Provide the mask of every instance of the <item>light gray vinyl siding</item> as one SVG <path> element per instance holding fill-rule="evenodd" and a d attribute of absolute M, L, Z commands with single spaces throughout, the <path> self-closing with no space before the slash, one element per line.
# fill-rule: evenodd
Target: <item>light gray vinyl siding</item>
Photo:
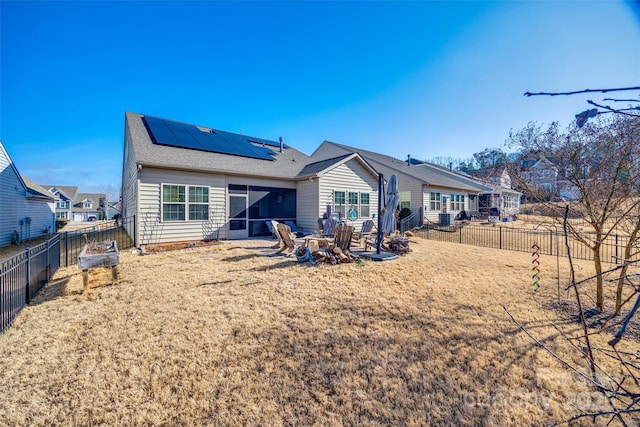
<path fill-rule="evenodd" d="M 24 235 L 27 231 L 25 226 L 23 238 L 27 237 L 32 238 L 38 237 L 43 235 L 50 234 L 55 232 L 55 227 L 54 223 L 55 211 L 54 203 L 49 203 L 42 201 L 26 200 L 25 210 L 31 219 L 31 223 L 29 229 L 29 236 Z"/>
<path fill-rule="evenodd" d="M 333 205 L 333 191 L 358 192 L 365 192 L 370 194 L 370 213 L 369 217 L 365 218 L 360 217 L 353 222 L 349 221 L 349 224 L 355 226 L 357 230 L 365 220 L 373 218 L 377 213 L 378 196 L 377 191 L 378 185 L 377 178 L 357 160 L 353 159 L 346 163 L 338 166 L 322 176 L 319 180 L 319 203 L 316 220 L 326 212 L 326 207 L 329 202 Z"/>
<path fill-rule="evenodd" d="M 462 210 L 469 210 L 469 193 L 467 192 L 456 191 L 449 188 L 441 187 L 424 187 L 424 214 L 427 221 L 434 222 L 439 222 L 439 214 L 443 211 L 442 206 L 442 198 L 443 196 L 447 198 L 447 203 L 446 212 L 456 215 Z M 463 195 L 465 200 L 463 209 L 451 210 L 450 199 L 451 195 Z M 441 194 L 441 205 L 440 209 L 432 210 L 430 209 L 431 195 L 432 192 Z"/>
<path fill-rule="evenodd" d="M 134 151 L 131 144 L 131 136 L 129 130 L 128 123 L 125 130 L 125 141 L 123 159 L 123 167 L 122 186 L 121 193 L 122 197 L 121 214 L 123 218 L 128 218 L 138 214 L 138 170 Z M 131 221 L 126 222 L 128 227 L 127 232 L 134 240 L 136 245 L 140 244 L 140 232 L 138 225 L 140 218 L 136 218 L 136 228 Z M 135 228 L 137 232 L 137 236 L 133 236 Z"/>
<path fill-rule="evenodd" d="M 166 170 L 144 167 L 138 174 L 139 178 L 138 197 L 139 202 L 138 217 L 138 234 L 140 238 L 140 244 L 148 244 L 181 241 L 201 240 L 211 236 L 212 231 L 220 239 L 226 238 L 226 181 L 223 175 Z M 209 207 L 210 215 L 208 221 L 161 221 L 161 191 L 162 184 L 209 187 Z"/>
<path fill-rule="evenodd" d="M 297 207 L 296 206 L 297 219 L 296 225 L 306 231 L 318 230 L 319 206 L 319 180 L 316 178 L 298 181 L 296 195 Z M 325 209 L 321 207 L 320 210 Z"/>
<path fill-rule="evenodd" d="M 43 201 L 27 200 L 28 193 L 3 147 L 0 144 L 0 245 L 11 244 L 11 233 L 18 232 L 21 240 L 38 237 L 44 234 L 45 226 L 52 233 L 54 229 L 54 218 L 53 205 Z M 31 218 L 28 228 L 26 218 Z M 24 222 L 22 227 L 20 221 Z"/>
<path fill-rule="evenodd" d="M 396 170 L 376 161 L 369 160 L 370 165 L 384 175 L 384 180 L 388 182 L 392 175 L 396 175 L 399 193 L 408 191 L 411 193 L 410 206 L 411 211 L 414 212 L 420 209 L 423 205 L 423 192 L 424 182 L 400 171 Z"/>

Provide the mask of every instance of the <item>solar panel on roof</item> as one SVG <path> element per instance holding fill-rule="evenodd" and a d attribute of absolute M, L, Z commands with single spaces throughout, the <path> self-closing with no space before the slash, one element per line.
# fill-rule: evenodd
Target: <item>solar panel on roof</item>
<path fill-rule="evenodd" d="M 254 158 L 268 160 L 274 160 L 275 152 L 265 147 L 254 146 L 246 136 L 221 131 L 208 132 L 200 130 L 197 126 L 189 124 L 176 122 L 149 116 L 144 116 L 144 120 L 152 136 L 152 142 L 159 145 L 164 145 L 196 150 Z M 269 146 L 278 146 L 271 142 Z M 257 139 L 252 137 L 251 141 Z"/>

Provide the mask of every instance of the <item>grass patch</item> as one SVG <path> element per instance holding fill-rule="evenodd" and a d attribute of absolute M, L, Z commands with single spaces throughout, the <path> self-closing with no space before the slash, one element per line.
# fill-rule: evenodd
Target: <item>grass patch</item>
<path fill-rule="evenodd" d="M 90 296 L 82 296 L 82 278 L 76 267 L 59 269 L 53 285 L 28 306 L 0 339 L 0 369 L 3 379 L 0 419 L 1 425 L 101 424 L 114 425 L 449 425 L 465 426 L 544 425 L 576 413 L 574 404 L 586 410 L 595 409 L 598 395 L 530 341 L 506 315 L 503 305 L 553 350 L 582 367 L 581 358 L 548 322 L 552 319 L 569 335 L 578 334 L 579 324 L 548 307 L 557 299 L 555 258 L 541 258 L 541 292 L 531 292 L 531 259 L 527 254 L 413 239 L 410 254 L 389 262 L 309 266 L 292 258 L 256 256 L 253 252 L 228 243 L 141 256 L 121 252 L 118 285 L 110 286 L 110 269 L 91 270 Z M 584 277 L 590 274 L 590 263 L 581 264 L 578 273 Z M 595 345 L 605 346 L 606 337 L 594 336 Z M 564 282 L 569 267 L 562 264 L 560 278 Z M 631 342 L 626 350 L 637 351 L 637 343 Z M 572 297 L 563 291 L 561 299 L 569 302 Z"/>

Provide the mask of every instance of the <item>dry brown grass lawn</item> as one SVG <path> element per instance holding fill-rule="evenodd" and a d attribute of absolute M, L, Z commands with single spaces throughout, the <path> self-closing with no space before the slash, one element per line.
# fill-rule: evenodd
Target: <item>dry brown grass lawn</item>
<path fill-rule="evenodd" d="M 295 258 L 261 256 L 230 243 L 141 256 L 122 252 L 119 284 L 109 285 L 110 271 L 93 270 L 90 297 L 82 296 L 82 279 L 76 267 L 59 270 L 54 281 L 0 338 L 0 425 L 373 425 L 540 426 L 575 414 L 575 405 L 591 411 L 598 395 L 525 336 L 503 311 L 503 305 L 546 344 L 572 362 L 584 367 L 584 361 L 548 323 L 553 318 L 572 336 L 579 325 L 544 308 L 556 297 L 555 260 L 542 260 L 540 293 L 531 292 L 530 255 L 414 239 L 411 253 L 393 262 L 311 266 L 296 263 Z M 638 343 L 625 343 L 628 351 L 638 351 Z M 605 346 L 605 337 L 594 337 L 597 345 Z M 579 273 L 588 274 L 588 262 Z M 613 364 L 613 374 L 621 374 Z"/>

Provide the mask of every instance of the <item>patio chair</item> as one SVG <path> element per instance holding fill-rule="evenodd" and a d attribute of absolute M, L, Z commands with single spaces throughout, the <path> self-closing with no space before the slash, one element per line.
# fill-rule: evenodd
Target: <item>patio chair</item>
<path fill-rule="evenodd" d="M 334 242 L 335 246 L 339 247 L 343 251 L 350 251 L 350 246 L 353 235 L 354 226 L 340 225 L 335 227 L 334 234 Z"/>
<path fill-rule="evenodd" d="M 336 227 L 336 220 L 334 219 L 327 219 L 323 227 L 323 235 L 325 236 L 332 237 L 334 234 L 334 230 Z"/>
<path fill-rule="evenodd" d="M 364 247 L 366 252 L 368 246 L 369 246 L 368 242 L 370 241 L 373 229 L 375 224 L 373 220 L 368 220 L 362 223 L 361 230 L 353 233 L 353 240 L 357 240 L 362 248 L 364 242 Z"/>
<path fill-rule="evenodd" d="M 295 244 L 294 240 L 295 236 L 291 233 L 291 229 L 288 225 L 281 223 L 277 223 L 276 230 L 281 242 L 282 242 L 282 246 L 277 253 L 281 253 L 285 251 L 290 252 L 295 249 Z"/>
<path fill-rule="evenodd" d="M 300 228 L 297 227 L 294 222 L 289 220 L 290 221 L 284 221 L 284 223 L 290 227 L 292 232 L 299 238 L 308 235 L 313 234 L 305 231 Z"/>

